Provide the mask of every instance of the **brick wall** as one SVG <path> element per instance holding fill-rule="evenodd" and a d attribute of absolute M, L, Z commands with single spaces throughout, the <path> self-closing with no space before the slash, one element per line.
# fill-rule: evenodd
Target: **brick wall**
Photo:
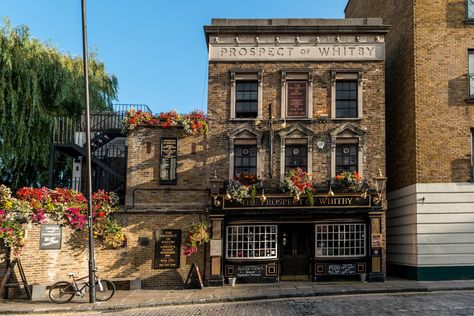
<path fill-rule="evenodd" d="M 346 17 L 383 17 L 385 23 L 393 25 L 386 38 L 387 56 L 386 79 L 387 103 L 387 156 L 389 183 L 392 190 L 416 183 L 462 182 L 469 181 L 471 174 L 470 166 L 471 142 L 470 130 L 473 126 L 474 112 L 472 105 L 466 101 L 467 95 L 468 49 L 473 47 L 474 34 L 473 26 L 465 23 L 465 0 L 445 0 L 436 2 L 425 0 L 416 1 L 400 0 L 385 1 L 375 0 L 350 0 L 346 10 Z"/>
<path fill-rule="evenodd" d="M 204 272 L 204 248 L 186 259 L 181 248 L 180 269 L 154 269 L 153 265 L 155 253 L 155 231 L 163 229 L 182 229 L 182 245 L 185 241 L 187 227 L 193 222 L 206 219 L 200 212 L 187 211 L 170 213 L 150 212 L 119 213 L 115 216 L 124 226 L 124 231 L 127 237 L 127 246 L 119 249 L 105 249 L 99 242 L 95 243 L 96 247 L 95 252 L 96 266 L 100 268 L 100 275 L 104 278 L 141 278 L 143 288 L 172 288 L 182 286 L 192 263 L 196 262 Z M 73 272 L 80 276 L 86 276 L 88 272 L 88 255 L 87 232 L 74 232 L 67 226 L 62 228 L 62 245 L 61 250 L 39 250 L 40 225 L 30 225 L 26 231 L 27 237 L 25 246 L 20 257 L 29 284 L 40 284 L 49 285 L 60 280 L 68 280 L 67 272 Z M 139 246 L 138 237 L 148 237 L 150 241 L 148 246 Z"/>
<path fill-rule="evenodd" d="M 385 35 L 386 59 L 386 132 L 388 189 L 392 190 L 415 183 L 416 173 L 416 140 L 414 64 L 413 27 L 413 19 L 412 0 L 390 0 L 386 1 L 374 0 L 350 0 L 345 12 L 347 18 L 371 17 L 382 17 L 385 24 L 391 25 L 391 30 Z"/>
<path fill-rule="evenodd" d="M 228 133 L 239 127 L 249 123 L 240 121 L 229 121 L 230 115 L 230 94 L 231 88 L 230 69 L 263 69 L 263 119 L 261 124 L 256 126 L 250 121 L 252 127 L 265 133 L 262 142 L 263 151 L 262 155 L 263 173 L 266 187 L 278 187 L 279 182 L 280 154 L 280 140 L 277 133 L 283 128 L 280 118 L 281 82 L 281 69 L 311 69 L 313 73 L 313 117 L 318 118 L 319 114 L 326 113 L 331 117 L 331 70 L 336 68 L 363 69 L 363 120 L 331 121 L 324 123 L 318 122 L 317 119 L 297 121 L 300 124 L 316 133 L 314 140 L 324 140 L 326 144 L 325 148 L 321 151 L 313 144 L 313 174 L 318 182 L 325 182 L 330 176 L 331 160 L 329 131 L 348 122 L 364 130 L 364 175 L 370 179 L 377 175 L 379 167 L 385 171 L 384 72 L 384 62 L 319 62 L 309 63 L 305 62 L 285 63 L 221 63 L 209 62 L 209 91 L 208 100 L 209 129 L 210 133 L 208 137 L 209 147 L 208 165 L 210 174 L 215 169 L 221 177 L 227 178 L 229 173 L 229 140 Z M 269 104 L 271 104 L 273 114 L 277 120 L 274 125 L 275 135 L 273 146 L 273 160 L 270 167 L 269 159 L 268 131 Z M 288 127 L 296 123 L 296 121 L 286 120 Z M 268 178 L 272 167 L 273 179 Z"/>

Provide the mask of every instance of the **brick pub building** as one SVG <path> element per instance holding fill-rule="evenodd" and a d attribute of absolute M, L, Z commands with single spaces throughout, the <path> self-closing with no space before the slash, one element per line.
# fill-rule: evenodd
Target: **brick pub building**
<path fill-rule="evenodd" d="M 208 105 L 209 132 L 207 136 L 186 137 L 182 127 L 163 128 L 140 126 L 130 132 L 122 144 L 126 148 L 125 209 L 116 215 L 127 237 L 127 246 L 117 250 L 104 249 L 97 245 L 96 262 L 105 278 L 134 281 L 131 285 L 145 288 L 182 287 L 193 261 L 200 266 L 205 282 L 219 286 L 228 278 L 237 278 L 237 282 L 275 282 L 287 280 L 316 281 L 327 276 L 359 278 L 382 282 L 386 276 L 385 199 L 385 37 L 389 28 L 378 18 L 332 20 L 312 19 L 266 19 L 246 20 L 214 19 L 210 25 L 204 27 L 209 52 Z M 63 226 L 62 246 L 55 250 L 39 250 L 40 227 L 33 225 L 27 230 L 27 244 L 21 259 L 30 283 L 49 285 L 73 271 L 85 275 L 87 271 L 86 239 Z M 286 173 L 297 166 L 313 175 L 316 188 L 313 206 L 308 196 L 296 197 L 279 189 Z M 227 196 L 224 184 L 243 172 L 251 173 L 264 181 L 255 198 L 245 198 L 240 202 Z M 201 221 L 209 223 L 210 243 L 188 258 L 184 256 L 183 246 L 190 223 Z M 345 171 L 356 171 L 369 182 L 365 189 L 350 193 L 339 192 L 328 185 L 328 180 Z"/>
<path fill-rule="evenodd" d="M 269 282 L 281 280 L 316 280 L 327 275 L 368 275 L 368 280 L 385 280 L 385 218 L 384 205 L 375 203 L 378 195 L 355 193 L 333 193 L 328 189 L 327 180 L 344 171 L 357 171 L 374 185 L 379 172 L 385 170 L 384 49 L 384 37 L 389 28 L 379 19 L 356 19 L 334 20 L 306 19 L 213 19 L 212 24 L 204 27 L 209 51 L 208 115 L 209 125 L 207 165 L 210 176 L 217 175 L 211 183 L 234 178 L 245 171 L 263 179 L 264 191 L 258 192 L 255 201 L 247 199 L 240 203 L 225 196 L 222 191 L 214 190 L 209 214 L 212 237 L 210 245 L 210 282 L 220 283 L 223 278 L 236 277 L 238 281 L 257 282 Z M 289 169 L 299 167 L 313 175 L 318 186 L 314 206 L 310 206 L 306 197 L 296 200 L 278 189 Z"/>
<path fill-rule="evenodd" d="M 387 256 L 389 273 L 421 280 L 462 279 L 474 277 L 474 194 L 473 174 L 474 83 L 474 2 L 470 0 L 417 1 L 407 0 L 386 1 L 376 0 L 349 0 L 345 12 L 347 18 L 379 17 L 392 28 L 386 37 L 386 96 L 388 200 L 388 239 Z"/>

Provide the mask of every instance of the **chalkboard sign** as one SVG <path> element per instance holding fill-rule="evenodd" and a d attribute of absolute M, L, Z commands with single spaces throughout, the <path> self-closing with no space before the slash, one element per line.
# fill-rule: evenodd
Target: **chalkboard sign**
<path fill-rule="evenodd" d="M 43 224 L 40 228 L 40 250 L 54 250 L 61 249 L 62 230 L 61 225 L 51 224 Z"/>
<path fill-rule="evenodd" d="M 330 275 L 353 275 L 357 274 L 356 271 L 356 264 L 328 264 L 327 267 L 327 274 Z"/>
<path fill-rule="evenodd" d="M 156 269 L 160 269 L 179 268 L 180 264 L 181 233 L 181 230 L 177 229 L 164 229 L 166 230 L 157 231 L 156 238 L 157 236 L 157 241 L 156 241 L 154 266 Z"/>
<path fill-rule="evenodd" d="M 204 286 L 202 276 L 199 268 L 197 264 L 193 263 L 192 263 L 191 267 L 184 284 L 184 288 L 187 289 L 192 288 L 199 289 L 203 289 Z"/>
<path fill-rule="evenodd" d="M 176 173 L 177 165 L 177 138 L 161 138 L 160 161 L 160 184 L 177 184 L 177 171 Z"/>
<path fill-rule="evenodd" d="M 306 106 L 307 82 L 301 81 L 287 82 L 288 87 L 287 90 L 288 92 L 287 116 L 292 117 L 307 117 Z"/>
<path fill-rule="evenodd" d="M 264 266 L 262 265 L 241 265 L 243 266 L 238 265 L 237 267 L 236 265 L 236 271 L 235 273 L 236 277 L 242 277 L 240 278 L 247 277 L 260 277 L 264 276 Z"/>

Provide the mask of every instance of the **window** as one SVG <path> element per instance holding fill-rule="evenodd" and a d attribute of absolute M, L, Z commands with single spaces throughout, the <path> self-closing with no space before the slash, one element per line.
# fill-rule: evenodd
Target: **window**
<path fill-rule="evenodd" d="M 354 118 L 358 117 L 358 102 L 357 98 L 358 82 L 354 80 L 342 80 L 336 82 L 336 118 Z"/>
<path fill-rule="evenodd" d="M 354 171 L 358 172 L 358 148 L 357 144 L 341 144 L 336 146 L 336 174 L 340 174 L 340 173 L 348 171 L 352 172 Z"/>
<path fill-rule="evenodd" d="M 331 115 L 332 119 L 355 119 L 362 118 L 362 74 L 363 70 L 359 69 L 336 69 L 338 70 L 332 70 L 331 107 Z"/>
<path fill-rule="evenodd" d="M 466 0 L 466 20 L 469 22 L 474 22 L 474 0 Z"/>
<path fill-rule="evenodd" d="M 235 145 L 234 150 L 234 177 L 242 173 L 247 173 L 257 175 L 257 145 Z"/>
<path fill-rule="evenodd" d="M 471 131 L 471 182 L 474 182 L 474 128 L 472 128 Z"/>
<path fill-rule="evenodd" d="M 312 99 L 313 101 L 312 92 L 312 87 L 313 79 L 312 70 L 291 70 L 282 70 L 281 87 L 281 114 L 282 118 L 297 119 L 301 119 L 312 118 Z"/>
<path fill-rule="evenodd" d="M 469 100 L 474 100 L 474 49 L 470 49 L 468 52 L 469 54 L 468 69 L 468 76 L 469 94 L 468 96 Z"/>
<path fill-rule="evenodd" d="M 239 225 L 237 226 L 228 226 L 226 236 L 226 258 L 231 259 L 260 259 L 277 258 L 277 225 L 253 225 L 249 226 Z"/>
<path fill-rule="evenodd" d="M 307 149 L 307 145 L 285 145 L 285 173 L 287 173 L 290 169 L 301 168 L 305 171 L 307 171 L 307 164 L 308 158 Z"/>
<path fill-rule="evenodd" d="M 316 224 L 316 236 L 315 240 L 316 244 L 316 252 L 315 250 L 316 257 L 362 257 L 366 255 L 366 224 Z"/>
<path fill-rule="evenodd" d="M 230 119 L 249 119 L 262 118 L 262 103 L 263 93 L 262 89 L 263 75 L 263 70 L 233 70 L 230 72 L 231 80 L 231 102 Z"/>
<path fill-rule="evenodd" d="M 236 84 L 236 93 L 235 114 L 236 118 L 256 118 L 258 115 L 258 81 L 238 81 Z"/>

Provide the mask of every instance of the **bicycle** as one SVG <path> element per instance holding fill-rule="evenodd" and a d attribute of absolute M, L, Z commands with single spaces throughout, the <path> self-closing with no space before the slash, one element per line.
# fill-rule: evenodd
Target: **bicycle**
<path fill-rule="evenodd" d="M 81 296 L 81 299 L 84 295 L 84 290 L 86 287 L 90 288 L 90 284 L 89 281 L 85 282 L 80 288 L 77 282 L 89 278 L 89 275 L 78 279 L 77 280 L 74 273 L 68 273 L 68 277 L 72 278 L 72 282 L 64 281 L 60 281 L 55 283 L 50 287 L 49 294 L 49 298 L 55 303 L 60 304 L 69 302 L 76 296 Z M 95 284 L 96 292 L 96 301 L 106 301 L 112 298 L 115 292 L 115 286 L 113 282 L 105 279 L 96 278 Z M 94 269 L 94 275 L 98 270 L 99 269 Z"/>

